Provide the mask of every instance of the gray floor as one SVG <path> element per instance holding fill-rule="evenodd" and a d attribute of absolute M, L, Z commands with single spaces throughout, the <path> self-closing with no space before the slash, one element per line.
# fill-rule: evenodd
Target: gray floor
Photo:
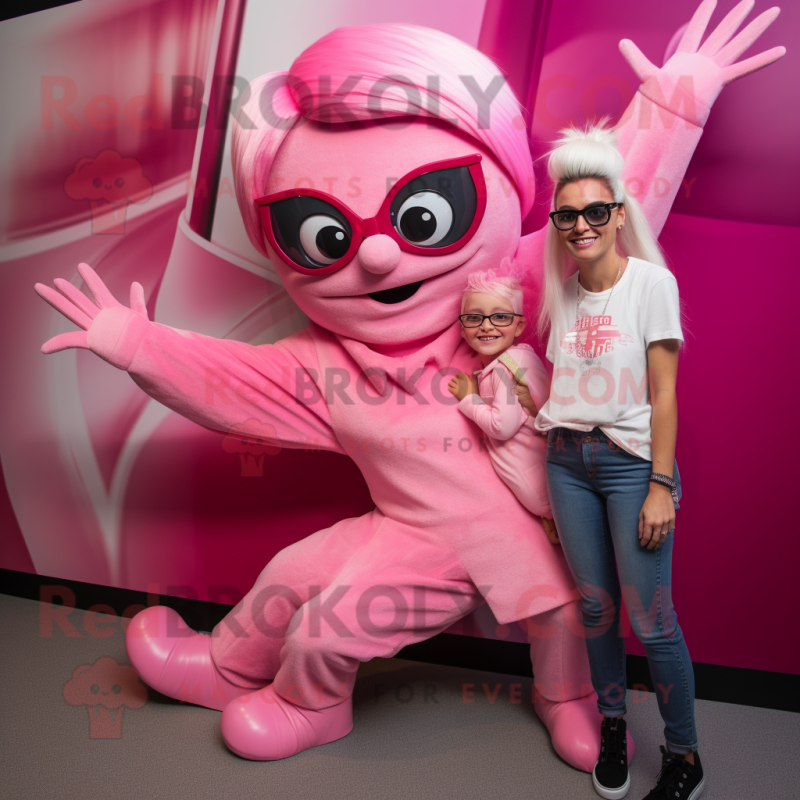
<path fill-rule="evenodd" d="M 348 737 L 281 762 L 253 763 L 234 756 L 225 747 L 218 728 L 219 713 L 150 695 L 144 706 L 123 708 L 118 738 L 108 738 L 95 709 L 66 702 L 64 690 L 77 668 L 106 657 L 128 664 L 120 625 L 103 626 L 109 618 L 85 619 L 83 611 L 70 613 L 70 636 L 43 617 L 37 602 L 0 595 L 0 639 L 3 643 L 0 754 L 3 798 L 169 798 L 338 798 L 379 800 L 383 798 L 570 798 L 596 798 L 589 776 L 566 765 L 553 752 L 546 732 L 530 707 L 530 682 L 502 675 L 397 660 L 377 660 L 362 667 L 354 700 L 355 729 Z M 787 799 L 800 797 L 794 778 L 800 758 L 800 715 L 718 703 L 698 701 L 697 717 L 708 787 L 703 796 L 709 800 L 751 798 Z M 628 722 L 638 742 L 629 797 L 638 800 L 647 793 L 658 770 L 661 724 L 654 697 L 629 698 Z M 90 714 L 97 716 L 95 738 L 91 738 Z M 475 690 L 465 703 L 464 685 Z M 495 698 L 490 703 L 482 683 Z M 124 687 L 119 697 L 132 697 Z"/>

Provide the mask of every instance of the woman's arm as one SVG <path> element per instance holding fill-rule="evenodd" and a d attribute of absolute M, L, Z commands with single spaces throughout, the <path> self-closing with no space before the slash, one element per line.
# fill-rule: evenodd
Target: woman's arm
<path fill-rule="evenodd" d="M 539 410 L 546 402 L 549 396 L 550 384 L 550 378 L 541 360 L 537 356 L 533 355 L 525 361 L 525 376 L 527 385 L 515 383 L 515 391 L 518 399 L 523 408 L 534 418 L 538 415 Z"/>
<path fill-rule="evenodd" d="M 680 343 L 673 339 L 654 341 L 646 348 L 649 374 L 650 398 L 652 408 L 651 427 L 652 471 L 672 477 L 677 433 L 677 410 L 676 387 L 679 349 Z M 675 516 L 674 505 L 669 487 L 651 481 L 648 496 L 642 508 L 639 519 L 639 537 L 641 545 L 652 549 L 662 544 L 668 532 L 674 528 Z"/>

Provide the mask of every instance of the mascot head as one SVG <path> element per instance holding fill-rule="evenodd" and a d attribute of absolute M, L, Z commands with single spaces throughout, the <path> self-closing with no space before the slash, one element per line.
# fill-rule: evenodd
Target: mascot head
<path fill-rule="evenodd" d="M 386 24 L 337 29 L 316 42 L 298 57 L 288 72 L 266 74 L 252 83 L 250 99 L 241 107 L 233 133 L 232 154 L 237 198 L 249 239 L 272 261 L 291 297 L 312 321 L 336 333 L 371 344 L 407 343 L 431 337 L 453 324 L 459 312 L 462 289 L 470 272 L 497 268 L 518 249 L 522 219 L 531 208 L 534 196 L 533 170 L 520 106 L 494 63 L 480 52 L 447 34 L 417 26 Z"/>

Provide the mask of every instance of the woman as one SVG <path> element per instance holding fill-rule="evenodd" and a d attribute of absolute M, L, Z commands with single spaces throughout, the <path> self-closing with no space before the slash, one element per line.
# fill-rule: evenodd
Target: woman
<path fill-rule="evenodd" d="M 624 596 L 634 631 L 645 646 L 668 742 L 657 784 L 646 798 L 696 799 L 704 784 L 696 737 L 692 664 L 670 600 L 670 571 L 679 478 L 674 458 L 677 427 L 676 380 L 681 333 L 679 291 L 636 201 L 626 194 L 620 178 L 624 165 L 612 131 L 599 127 L 585 131 L 567 130 L 549 157 L 549 173 L 554 185 L 553 209 L 546 248 L 545 288 L 540 318 L 540 334 L 549 330 L 547 356 L 555 365 L 549 398 L 536 417 L 536 429 L 547 433 L 547 470 L 549 493 L 558 533 L 580 592 L 586 642 L 602 723 L 602 750 L 592 775 L 596 791 L 605 798 L 624 798 L 630 785 L 627 763 L 625 709 L 625 647 L 619 632 L 620 599 Z M 578 271 L 564 280 L 573 261 Z"/>

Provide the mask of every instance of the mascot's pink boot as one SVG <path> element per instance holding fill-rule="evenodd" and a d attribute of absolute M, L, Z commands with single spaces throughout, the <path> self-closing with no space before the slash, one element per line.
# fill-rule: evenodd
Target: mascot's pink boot
<path fill-rule="evenodd" d="M 229 682 L 217 670 L 210 656 L 210 637 L 188 629 L 180 616 L 173 609 L 154 605 L 140 612 L 131 619 L 126 631 L 126 647 L 129 658 L 141 679 L 150 686 L 168 697 L 222 711 L 235 698 L 253 692 L 252 688 L 239 687 Z"/>
<path fill-rule="evenodd" d="M 225 743 L 236 754 L 249 760 L 276 760 L 289 757 L 316 746 L 334 741 L 347 735 L 353 727 L 351 698 L 337 705 L 320 710 L 311 710 L 296 706 L 279 696 L 275 691 L 273 684 L 232 701 L 222 713 L 221 730 Z"/>
<path fill-rule="evenodd" d="M 600 731 L 603 718 L 596 705 L 597 697 L 594 693 L 586 697 L 563 702 L 549 701 L 537 694 L 535 705 L 535 711 L 550 733 L 552 743 L 558 755 L 572 766 L 586 772 L 592 772 L 600 754 Z M 633 758 L 635 746 L 629 730 L 627 736 L 627 751 L 629 764 Z"/>

